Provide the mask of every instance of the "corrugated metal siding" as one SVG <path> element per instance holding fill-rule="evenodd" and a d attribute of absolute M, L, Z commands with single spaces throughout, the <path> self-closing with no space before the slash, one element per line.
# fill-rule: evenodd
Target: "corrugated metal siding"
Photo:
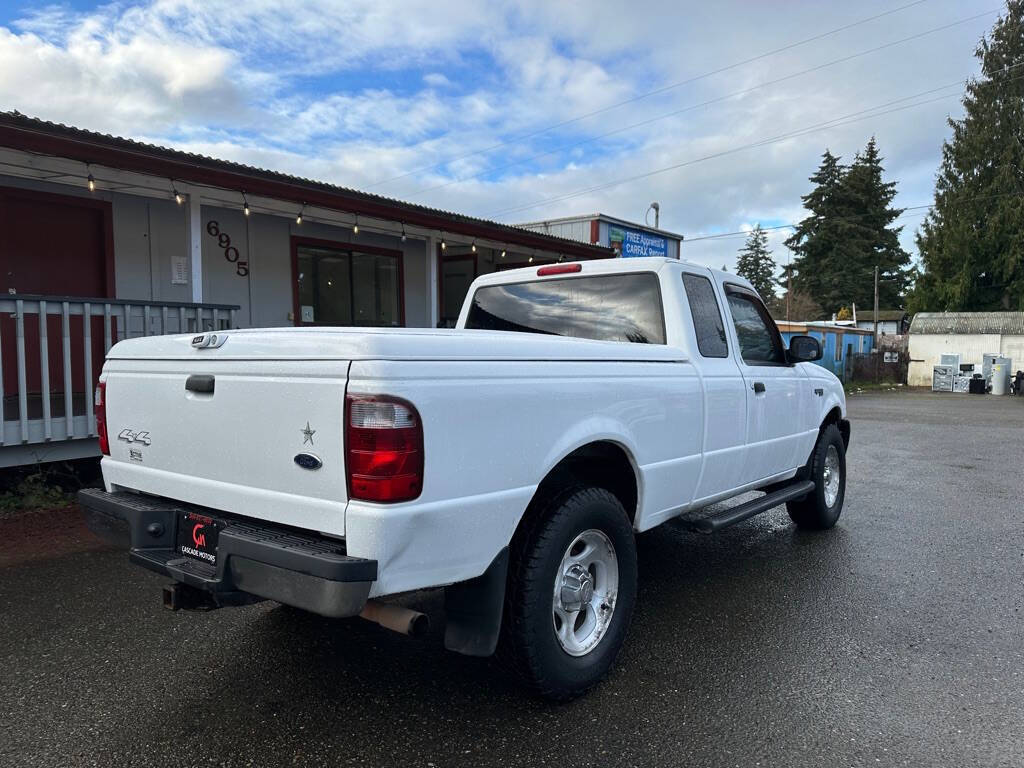
<path fill-rule="evenodd" d="M 586 243 L 590 243 L 591 225 L 591 219 L 581 220 L 553 222 L 544 222 L 533 224 L 519 225 L 524 229 L 544 234 Z"/>
<path fill-rule="evenodd" d="M 922 312 L 915 315 L 910 327 L 910 334 L 1001 334 L 1024 335 L 1024 312 L 948 312 L 942 313 Z"/>

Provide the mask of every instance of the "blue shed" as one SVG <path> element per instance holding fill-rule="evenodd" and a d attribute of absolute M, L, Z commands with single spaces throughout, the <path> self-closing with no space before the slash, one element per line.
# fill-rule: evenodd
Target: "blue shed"
<path fill-rule="evenodd" d="M 848 323 L 841 321 L 802 322 L 798 323 L 779 321 L 777 324 L 784 341 L 788 345 L 793 335 L 810 335 L 822 342 L 823 356 L 816 364 L 826 368 L 843 380 L 845 372 L 847 355 L 870 353 L 874 340 L 873 331 L 856 327 L 852 322 Z"/>

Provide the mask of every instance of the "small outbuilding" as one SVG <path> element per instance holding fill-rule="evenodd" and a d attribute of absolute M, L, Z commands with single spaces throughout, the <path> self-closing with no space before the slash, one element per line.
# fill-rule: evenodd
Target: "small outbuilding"
<path fill-rule="evenodd" d="M 851 321 L 833 321 L 799 322 L 778 321 L 777 325 L 787 347 L 794 335 L 810 335 L 818 339 L 822 345 L 823 355 L 817 364 L 831 371 L 841 379 L 845 379 L 848 357 L 870 353 L 873 346 L 874 336 L 872 332 L 855 326 Z"/>
<path fill-rule="evenodd" d="M 982 371 L 983 355 L 987 353 L 997 353 L 1012 360 L 1014 369 L 1024 369 L 1024 312 L 919 312 L 914 317 L 909 330 L 909 351 L 910 363 L 907 382 L 909 386 L 931 386 L 933 366 L 941 363 L 941 354 L 960 354 L 962 363 L 974 363 L 978 372 Z"/>

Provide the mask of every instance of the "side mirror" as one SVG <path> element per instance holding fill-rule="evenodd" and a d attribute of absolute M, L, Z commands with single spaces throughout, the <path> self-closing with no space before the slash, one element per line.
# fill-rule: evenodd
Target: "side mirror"
<path fill-rule="evenodd" d="M 788 353 L 788 358 L 790 362 L 813 362 L 821 359 L 823 354 L 821 345 L 818 339 L 814 337 L 805 335 L 795 335 L 791 337 Z"/>

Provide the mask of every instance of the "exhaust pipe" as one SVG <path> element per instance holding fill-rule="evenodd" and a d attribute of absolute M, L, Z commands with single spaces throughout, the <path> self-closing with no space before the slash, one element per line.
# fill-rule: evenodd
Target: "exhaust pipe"
<path fill-rule="evenodd" d="M 429 617 L 425 614 L 401 606 L 369 600 L 364 606 L 359 615 L 362 618 L 377 624 L 387 629 L 406 635 L 417 637 L 425 636 L 429 628 Z"/>

